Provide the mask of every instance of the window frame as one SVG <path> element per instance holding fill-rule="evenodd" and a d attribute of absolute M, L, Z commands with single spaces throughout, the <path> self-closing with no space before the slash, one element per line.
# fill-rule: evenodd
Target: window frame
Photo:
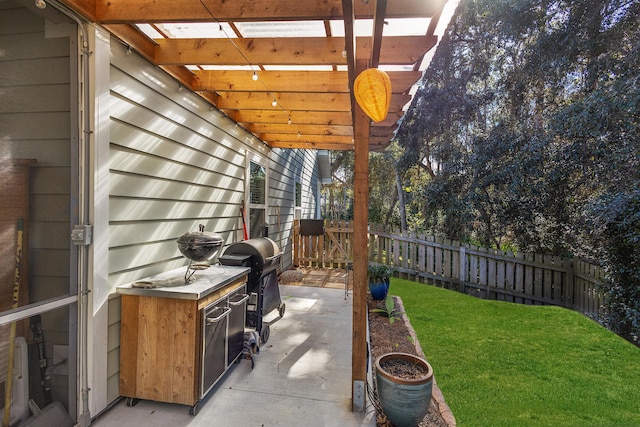
<path fill-rule="evenodd" d="M 260 225 L 260 224 L 251 224 L 251 214 L 252 210 L 264 210 L 264 220 L 265 224 L 268 223 L 269 189 L 269 179 L 270 175 L 269 166 L 269 161 L 267 157 L 260 155 L 256 153 L 248 152 L 246 157 L 245 180 L 245 191 L 244 198 L 247 211 L 245 214 L 245 218 L 248 236 L 250 238 L 261 236 L 253 236 L 251 230 Z M 265 173 L 264 204 L 258 203 L 252 203 L 251 198 L 251 169 L 252 163 L 264 168 Z"/>

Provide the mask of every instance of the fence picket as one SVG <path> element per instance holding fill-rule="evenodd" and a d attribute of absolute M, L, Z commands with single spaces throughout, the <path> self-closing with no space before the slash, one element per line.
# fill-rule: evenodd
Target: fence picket
<path fill-rule="evenodd" d="M 522 295 L 525 291 L 524 286 L 525 277 L 524 276 L 525 266 L 520 262 L 516 261 L 515 270 L 514 287 L 514 291 L 518 294 Z M 524 255 L 521 253 L 517 253 L 515 256 L 516 260 L 524 260 Z M 519 303 L 524 303 L 524 299 L 521 297 L 514 298 L 514 302 Z"/>
<path fill-rule="evenodd" d="M 563 294 L 564 298 L 563 301 L 565 306 L 573 309 L 575 305 L 574 300 L 575 291 L 574 264 L 573 260 L 567 259 L 563 259 L 562 264 L 567 271 L 566 275 L 565 286 Z"/>
<path fill-rule="evenodd" d="M 496 287 L 497 265 L 498 259 L 496 258 L 497 252 L 493 249 L 489 249 L 487 252 L 487 274 L 488 298 L 497 300 L 498 293 L 496 291 Z"/>
<path fill-rule="evenodd" d="M 408 240 L 402 240 L 400 247 L 400 259 L 401 263 L 400 264 L 403 269 L 408 269 L 409 265 L 409 244 Z M 408 233 L 405 231 L 401 231 L 403 232 L 400 232 L 401 237 L 408 237 Z"/>
<path fill-rule="evenodd" d="M 478 248 L 474 246 L 470 246 L 470 251 L 468 255 L 469 261 L 469 276 L 467 280 L 470 286 L 468 288 L 465 293 L 471 293 L 477 288 L 473 285 L 479 285 L 479 276 L 478 255 L 474 251 L 474 249 L 477 253 Z"/>
<path fill-rule="evenodd" d="M 534 295 L 534 266 L 529 264 L 525 266 L 525 283 L 524 281 L 525 289 L 525 293 L 528 297 Z M 533 254 L 525 254 L 525 260 L 533 262 L 534 260 Z M 532 304 L 533 300 L 529 298 L 525 299 L 525 304 Z"/>
<path fill-rule="evenodd" d="M 417 240 L 416 234 L 413 232 L 409 232 L 409 253 L 408 266 L 410 269 L 415 271 L 417 266 L 417 244 L 415 243 Z"/>
<path fill-rule="evenodd" d="M 419 245 L 418 246 L 418 264 L 416 269 L 417 269 L 419 273 L 425 273 L 427 272 L 426 265 L 426 245 L 422 244 L 421 244 Z M 425 234 L 421 234 L 420 239 L 424 241 L 425 240 L 424 235 Z"/>
<path fill-rule="evenodd" d="M 542 273 L 544 288 L 543 293 L 543 297 L 553 300 L 553 293 L 552 288 L 553 290 L 552 276 L 553 270 L 544 269 Z M 548 256 L 543 256 L 543 262 L 547 263 L 552 261 L 554 257 Z"/>
<path fill-rule="evenodd" d="M 460 281 L 461 267 L 462 258 L 460 251 L 462 247 L 461 242 L 457 241 L 452 241 L 452 246 L 456 249 L 452 249 L 452 278 L 456 281 Z"/>
<path fill-rule="evenodd" d="M 510 302 L 515 302 L 514 290 L 515 292 L 514 284 L 515 266 L 514 262 L 506 262 L 505 267 L 504 287 L 507 291 L 508 295 L 506 300 Z M 514 255 L 512 251 L 506 251 L 506 257 L 513 259 Z"/>
<path fill-rule="evenodd" d="M 484 253 L 479 259 L 479 278 L 478 283 L 481 287 L 479 289 L 479 295 L 483 298 L 489 298 L 488 289 L 488 276 L 487 278 L 488 271 L 487 266 L 488 258 Z M 479 247 L 479 251 L 485 253 L 487 252 L 487 250 Z"/>
<path fill-rule="evenodd" d="M 552 273 L 552 299 L 559 305 L 565 306 L 566 290 L 566 273 L 563 274 L 560 270 L 554 270 Z M 558 256 L 552 257 L 554 265 L 562 266 L 562 258 Z"/>
<path fill-rule="evenodd" d="M 503 260 L 496 260 L 496 281 L 494 285 L 498 290 L 497 300 L 506 301 L 510 299 L 510 295 L 508 295 L 506 291 L 507 291 L 505 283 L 506 267 L 506 262 Z M 502 252 L 501 250 L 496 252 Z"/>
<path fill-rule="evenodd" d="M 465 282 L 467 278 L 467 264 L 466 249 L 464 246 L 460 246 L 459 255 L 459 264 L 458 268 L 459 274 L 459 292 L 465 293 Z"/>
<path fill-rule="evenodd" d="M 427 240 L 427 265 L 425 270 L 427 274 L 435 274 L 435 247 L 430 243 L 434 243 L 436 239 L 432 236 L 429 236 Z"/>
<path fill-rule="evenodd" d="M 392 251 L 393 255 L 392 260 L 392 264 L 397 266 L 400 265 L 401 260 L 400 253 L 400 240 L 398 239 L 393 239 L 391 242 Z M 394 235 L 398 235 L 400 233 L 393 233 Z"/>
<path fill-rule="evenodd" d="M 534 296 L 539 297 L 535 300 L 534 304 L 539 305 L 541 304 L 538 298 L 544 298 L 543 289 L 543 270 L 539 266 L 535 266 L 534 269 L 534 293 L 533 291 Z M 544 257 L 540 254 L 534 254 L 534 260 L 536 263 L 540 263 L 544 262 Z"/>
<path fill-rule="evenodd" d="M 576 277 L 577 293 L 579 296 L 578 300 L 579 308 L 582 312 L 588 311 L 587 302 L 589 295 L 589 289 L 587 289 L 587 282 L 584 277 L 589 273 L 586 270 L 586 266 L 583 262 L 578 262 L 578 269 L 579 275 Z"/>
<path fill-rule="evenodd" d="M 444 278 L 448 279 L 452 278 L 452 264 L 451 260 L 452 256 L 452 251 L 447 248 L 443 248 L 442 255 L 443 253 L 443 268 L 442 273 Z M 444 239 L 443 244 L 447 246 L 451 246 L 451 241 L 448 239 Z"/>

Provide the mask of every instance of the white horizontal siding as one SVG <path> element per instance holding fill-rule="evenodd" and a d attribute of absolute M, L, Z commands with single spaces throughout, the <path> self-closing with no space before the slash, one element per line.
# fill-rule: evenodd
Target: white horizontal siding
<path fill-rule="evenodd" d="M 114 42 L 112 48 L 110 123 L 110 140 L 109 263 L 110 279 L 115 285 L 186 264 L 176 245 L 177 238 L 185 232 L 197 230 L 200 224 L 205 225 L 205 230 L 220 233 L 230 244 L 239 237 L 239 211 L 244 194 L 244 155 L 249 146 L 242 138 L 252 140 L 239 132 L 238 128 L 229 120 L 210 112 L 207 104 L 193 95 L 179 92 L 177 83 L 135 55 L 127 56 L 124 48 Z"/>
<path fill-rule="evenodd" d="M 291 265 L 291 235 L 293 226 L 295 182 L 300 179 L 304 187 L 315 186 L 317 172 L 310 166 L 315 163 L 315 150 L 272 150 L 233 122 L 216 111 L 196 95 L 179 90 L 178 83 L 136 55 L 127 55 L 126 48 L 112 40 L 110 80 L 109 229 L 109 283 L 114 286 L 184 265 L 186 261 L 177 248 L 176 239 L 185 232 L 197 230 L 199 224 L 205 225 L 205 230 L 220 233 L 228 245 L 242 238 L 240 208 L 244 199 L 246 158 L 249 153 L 263 155 L 269 158 L 269 237 L 274 238 L 286 253 L 283 262 L 285 268 Z M 107 394 L 111 400 L 118 396 L 119 298 L 110 298 L 109 306 Z M 306 192 L 315 194 L 315 189 Z"/>
<path fill-rule="evenodd" d="M 270 175 L 269 201 L 270 205 L 268 222 L 270 226 L 269 236 L 276 241 L 283 251 L 282 268 L 286 269 L 292 265 L 292 241 L 293 223 L 295 211 L 295 183 L 299 181 L 302 185 L 302 218 L 313 218 L 315 214 L 318 174 L 316 158 L 317 150 L 299 150 L 275 149 L 270 153 L 270 158 L 272 167 Z"/>

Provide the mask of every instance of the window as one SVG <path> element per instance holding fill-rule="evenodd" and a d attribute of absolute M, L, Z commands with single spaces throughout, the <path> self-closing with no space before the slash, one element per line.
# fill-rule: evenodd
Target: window
<path fill-rule="evenodd" d="M 267 184 L 268 170 L 265 159 L 256 156 L 249 160 L 248 196 L 249 204 L 249 212 L 248 225 L 250 238 L 261 237 L 267 237 L 265 228 L 267 224 L 267 217 L 266 213 L 267 205 Z"/>
<path fill-rule="evenodd" d="M 294 214 L 294 219 L 301 219 L 302 217 L 302 185 L 301 183 L 298 179 L 295 183 L 295 191 L 294 198 L 295 196 L 294 203 L 295 201 Z"/>
<path fill-rule="evenodd" d="M 295 207 L 302 207 L 302 185 L 298 180 L 295 184 Z"/>

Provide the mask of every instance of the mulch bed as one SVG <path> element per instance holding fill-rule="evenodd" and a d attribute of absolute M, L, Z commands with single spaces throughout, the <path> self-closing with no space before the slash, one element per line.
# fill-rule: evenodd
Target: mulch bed
<path fill-rule="evenodd" d="M 384 301 L 372 301 L 370 294 L 367 301 L 369 312 L 368 319 L 372 362 L 382 354 L 390 352 L 403 352 L 424 357 L 414 332 L 410 325 L 407 316 L 402 314 L 402 319 L 390 323 L 388 317 L 371 311 L 384 305 Z M 450 427 L 455 426 L 455 420 L 434 382 L 434 397 L 431 402 L 429 411 L 418 427 Z M 377 427 L 393 427 L 383 414 L 378 411 L 377 416 Z M 398 297 L 394 297 L 397 312 L 404 312 L 402 302 Z M 380 407 L 375 401 L 373 406 Z"/>

